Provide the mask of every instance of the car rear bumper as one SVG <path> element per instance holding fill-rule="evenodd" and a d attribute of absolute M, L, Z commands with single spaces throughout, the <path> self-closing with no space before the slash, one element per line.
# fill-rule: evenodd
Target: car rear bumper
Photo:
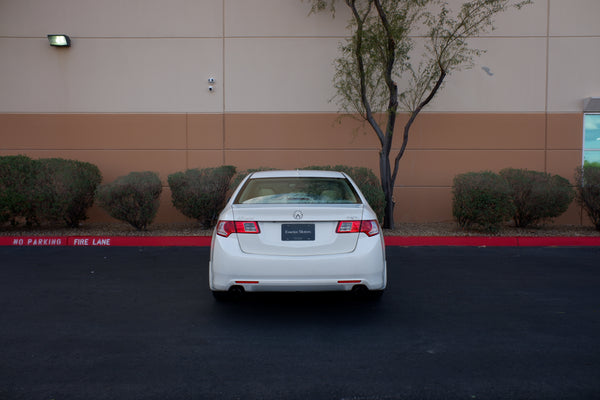
<path fill-rule="evenodd" d="M 247 254 L 242 252 L 234 235 L 228 238 L 214 237 L 209 268 L 209 288 L 214 291 L 225 291 L 234 286 L 241 286 L 247 291 L 347 291 L 358 285 L 364 285 L 370 290 L 385 290 L 387 278 L 384 246 L 380 235 L 370 238 L 363 234 L 352 253 L 329 255 L 307 256 L 280 256 Z"/>

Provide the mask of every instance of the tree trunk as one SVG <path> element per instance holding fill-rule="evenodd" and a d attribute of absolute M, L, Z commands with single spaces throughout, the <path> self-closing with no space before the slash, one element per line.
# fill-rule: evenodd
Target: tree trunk
<path fill-rule="evenodd" d="M 389 150 L 384 147 L 380 153 L 380 171 L 381 183 L 385 198 L 386 203 L 384 213 L 383 229 L 394 229 L 394 211 L 393 188 L 392 176 L 391 172 L 389 156 Z"/>

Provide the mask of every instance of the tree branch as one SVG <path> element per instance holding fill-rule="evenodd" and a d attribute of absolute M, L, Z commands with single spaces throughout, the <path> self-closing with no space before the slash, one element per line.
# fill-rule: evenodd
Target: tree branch
<path fill-rule="evenodd" d="M 408 142 L 410 129 L 416 118 L 421 111 L 426 105 L 430 103 L 440 88 L 447 74 L 447 72 L 440 66 L 440 75 L 434 87 L 431 91 L 427 98 L 422 102 L 419 105 L 412 113 L 404 128 L 403 141 L 401 148 L 394 161 L 394 167 L 392 177 L 392 182 L 395 182 L 399 167 L 399 162 L 405 152 Z"/>
<path fill-rule="evenodd" d="M 380 20 L 385 32 L 387 44 L 385 62 L 386 63 L 384 77 L 389 93 L 389 99 L 387 111 L 388 116 L 387 120 L 385 137 L 386 143 L 383 149 L 389 154 L 394 133 L 395 123 L 397 115 L 398 105 L 398 89 L 397 84 L 393 81 L 392 77 L 394 66 L 396 62 L 396 42 L 385 10 L 384 10 L 380 0 L 374 0 L 374 4 L 377 10 Z"/>
<path fill-rule="evenodd" d="M 385 141 L 385 137 L 381 128 L 375 119 L 373 113 L 366 91 L 366 75 L 364 63 L 363 48 L 364 24 L 370 12 L 372 2 L 369 1 L 367 9 L 362 17 L 356 5 L 356 0 L 346 0 L 346 3 L 351 10 L 357 26 L 355 49 L 355 53 L 360 83 L 360 90 L 361 102 L 365 110 L 365 118 L 374 130 L 380 141 L 383 147 Z"/>

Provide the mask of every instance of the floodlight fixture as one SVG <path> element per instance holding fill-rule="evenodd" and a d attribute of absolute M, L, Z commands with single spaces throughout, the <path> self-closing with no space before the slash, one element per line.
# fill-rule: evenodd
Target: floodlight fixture
<path fill-rule="evenodd" d="M 49 42 L 51 46 L 60 47 L 70 47 L 71 43 L 70 37 L 64 34 L 50 34 L 48 35 L 47 35 Z"/>

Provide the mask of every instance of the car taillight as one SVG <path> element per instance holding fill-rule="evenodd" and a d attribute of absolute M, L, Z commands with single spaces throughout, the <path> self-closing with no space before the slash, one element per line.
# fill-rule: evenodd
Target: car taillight
<path fill-rule="evenodd" d="M 260 229 L 257 222 L 251 221 L 219 221 L 217 225 L 217 234 L 221 236 L 226 237 L 233 233 L 237 233 L 256 234 L 260 233 Z"/>
<path fill-rule="evenodd" d="M 376 220 L 365 220 L 363 221 L 340 221 L 337 226 L 336 233 L 357 233 L 361 232 L 366 234 L 369 237 L 377 235 L 379 232 L 379 228 L 378 224 Z"/>

